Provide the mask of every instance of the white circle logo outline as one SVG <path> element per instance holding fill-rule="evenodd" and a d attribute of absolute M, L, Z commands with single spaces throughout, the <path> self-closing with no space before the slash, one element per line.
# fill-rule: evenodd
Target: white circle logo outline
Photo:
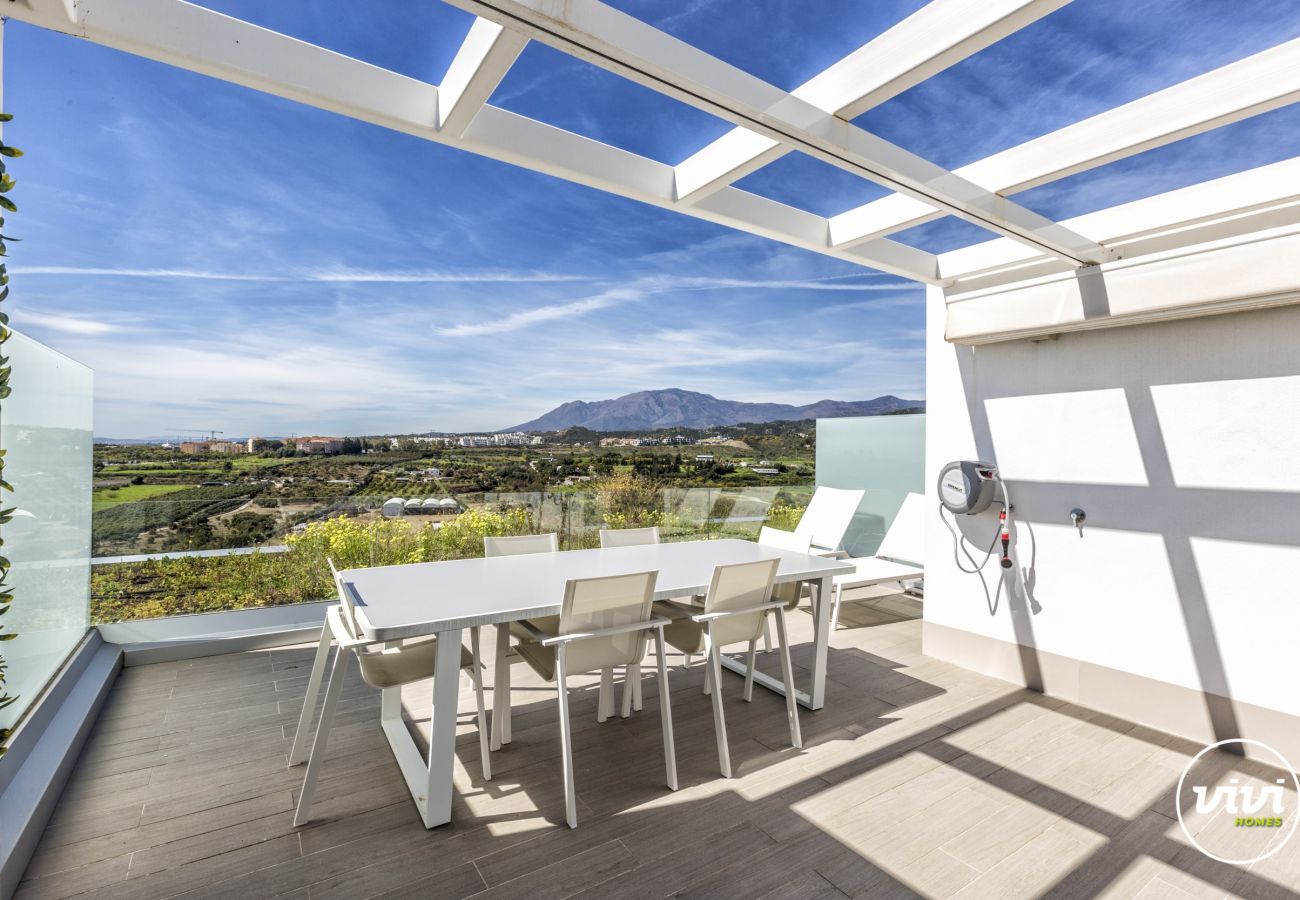
<path fill-rule="evenodd" d="M 1292 824 L 1286 836 L 1272 849 L 1252 859 L 1238 860 L 1217 856 L 1201 846 L 1191 834 L 1185 823 L 1180 801 L 1184 782 L 1190 770 L 1201 757 L 1210 751 L 1228 744 L 1254 745 L 1268 751 L 1280 761 L 1300 796 L 1300 777 L 1283 755 L 1270 746 L 1258 740 L 1239 738 L 1220 740 L 1204 748 L 1193 757 L 1185 767 L 1179 779 L 1175 798 L 1175 808 L 1177 819 L 1184 834 L 1195 848 L 1211 859 L 1230 865 L 1252 865 L 1265 859 L 1280 851 L 1293 836 L 1300 821 L 1300 809 L 1292 818 Z"/>

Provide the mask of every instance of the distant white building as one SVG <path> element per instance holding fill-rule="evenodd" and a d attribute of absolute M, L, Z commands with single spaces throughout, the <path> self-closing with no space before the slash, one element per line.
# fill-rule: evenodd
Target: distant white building
<path fill-rule="evenodd" d="M 464 435 L 459 437 L 457 442 L 459 446 L 463 448 L 484 447 L 494 446 L 493 437 L 485 435 Z"/>
<path fill-rule="evenodd" d="M 492 436 L 492 443 L 496 446 L 526 446 L 531 441 L 527 434 L 520 432 L 513 432 L 511 433 L 499 433 Z"/>
<path fill-rule="evenodd" d="M 343 438 L 336 437 L 312 436 L 295 439 L 295 447 L 299 452 L 310 453 L 338 453 L 343 447 Z"/>

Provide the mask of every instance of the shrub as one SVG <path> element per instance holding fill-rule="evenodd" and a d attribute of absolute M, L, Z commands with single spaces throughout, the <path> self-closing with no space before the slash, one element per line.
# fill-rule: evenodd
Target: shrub
<path fill-rule="evenodd" d="M 798 525 L 806 508 L 805 506 L 798 506 L 776 503 L 770 507 L 767 518 L 764 525 L 786 531 L 794 531 Z"/>

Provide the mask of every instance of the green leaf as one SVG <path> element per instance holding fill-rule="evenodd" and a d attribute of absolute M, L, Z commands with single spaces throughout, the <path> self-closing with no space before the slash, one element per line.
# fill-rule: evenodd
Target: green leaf
<path fill-rule="evenodd" d="M 20 157 L 24 155 L 22 150 L 15 147 L 4 145 L 0 145 L 0 155 L 13 158 Z"/>
<path fill-rule="evenodd" d="M 13 120 L 13 114 L 6 113 L 0 112 L 0 122 L 8 122 Z"/>
<path fill-rule="evenodd" d="M 12 236 L 4 235 L 0 235 L 0 240 L 3 240 L 16 242 L 20 242 L 23 240 Z M 0 219 L 0 226 L 3 226 L 3 221 L 4 220 Z"/>
<path fill-rule="evenodd" d="M 0 634 L 0 641 L 8 641 L 16 639 L 19 635 L 15 633 L 10 633 L 8 634 Z"/>
<path fill-rule="evenodd" d="M 10 200 L 2 195 L 0 195 L 0 207 L 12 212 L 16 212 L 18 207 Z"/>

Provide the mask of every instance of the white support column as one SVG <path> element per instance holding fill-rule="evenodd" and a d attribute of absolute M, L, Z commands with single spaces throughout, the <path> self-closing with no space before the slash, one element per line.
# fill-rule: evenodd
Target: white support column
<path fill-rule="evenodd" d="M 527 38 L 496 23 L 477 17 L 439 86 L 438 129 L 448 137 L 459 137 L 482 108 L 527 44 Z"/>

